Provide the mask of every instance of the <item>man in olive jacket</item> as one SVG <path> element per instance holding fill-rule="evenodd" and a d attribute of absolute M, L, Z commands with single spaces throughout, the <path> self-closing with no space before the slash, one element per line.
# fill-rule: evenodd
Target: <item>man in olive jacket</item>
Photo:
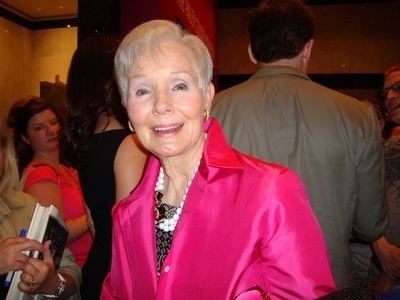
<path fill-rule="evenodd" d="M 221 123 L 228 139 L 233 147 L 264 160 L 276 162 L 294 169 L 302 178 L 307 188 L 312 207 L 321 225 L 328 248 L 331 263 L 338 289 L 352 285 L 352 270 L 349 240 L 353 231 L 357 232 L 359 238 L 372 242 L 381 237 L 387 225 L 386 206 L 383 200 L 384 174 L 382 147 L 379 126 L 373 111 L 359 101 L 312 82 L 306 73 L 311 51 L 313 45 L 314 19 L 308 7 L 300 1 L 294 0 L 265 1 L 251 14 L 249 27 L 250 39 L 249 53 L 251 60 L 259 65 L 259 69 L 248 81 L 217 94 L 212 113 Z"/>

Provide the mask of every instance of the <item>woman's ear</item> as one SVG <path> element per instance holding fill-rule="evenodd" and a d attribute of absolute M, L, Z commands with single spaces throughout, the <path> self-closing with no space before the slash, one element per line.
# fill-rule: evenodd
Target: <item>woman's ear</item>
<path fill-rule="evenodd" d="M 30 145 L 30 143 L 29 139 L 24 136 L 26 135 L 21 134 L 20 136 L 23 141 L 24 142 L 29 145 Z"/>
<path fill-rule="evenodd" d="M 125 98 L 121 98 L 121 103 L 124 108 L 127 109 L 127 100 Z"/>
<path fill-rule="evenodd" d="M 206 97 L 205 102 L 205 110 L 208 112 L 210 112 L 211 108 L 215 93 L 215 88 L 212 82 L 211 81 L 208 85 L 205 97 Z"/>

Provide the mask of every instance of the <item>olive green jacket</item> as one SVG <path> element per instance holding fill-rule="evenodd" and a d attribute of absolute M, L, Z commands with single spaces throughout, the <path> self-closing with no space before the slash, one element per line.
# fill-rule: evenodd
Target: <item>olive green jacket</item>
<path fill-rule="evenodd" d="M 383 234 L 387 225 L 387 208 L 383 200 L 384 182 L 384 170 L 382 145 L 378 123 L 373 111 L 366 105 L 357 100 L 312 82 L 306 74 L 294 68 L 282 66 L 263 66 L 249 80 L 217 94 L 211 114 L 221 122 L 228 140 L 234 148 L 267 161 L 279 163 L 295 170 L 302 178 L 307 188 L 311 205 L 321 225 L 328 248 L 332 267 L 338 288 L 344 288 L 352 284 L 352 271 L 349 245 L 352 229 L 358 232 L 359 236 L 368 241 L 374 240 Z"/>

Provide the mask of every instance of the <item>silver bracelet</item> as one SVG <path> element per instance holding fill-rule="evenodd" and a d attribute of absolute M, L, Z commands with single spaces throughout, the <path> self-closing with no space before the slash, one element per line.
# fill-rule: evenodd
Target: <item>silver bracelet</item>
<path fill-rule="evenodd" d="M 55 292 L 52 294 L 42 294 L 44 297 L 49 298 L 58 298 L 62 295 L 66 288 L 66 281 L 64 277 L 59 273 L 57 273 L 58 276 L 60 280 L 60 283 L 57 288 L 56 292 Z"/>

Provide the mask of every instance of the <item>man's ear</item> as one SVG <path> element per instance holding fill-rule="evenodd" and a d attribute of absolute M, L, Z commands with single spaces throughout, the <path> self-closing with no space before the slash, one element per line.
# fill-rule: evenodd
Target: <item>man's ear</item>
<path fill-rule="evenodd" d="M 257 64 L 258 64 L 258 62 L 255 58 L 253 54 L 253 53 L 250 43 L 248 46 L 248 54 L 250 59 L 252 63 Z"/>
<path fill-rule="evenodd" d="M 307 70 L 311 55 L 312 49 L 314 43 L 314 39 L 310 39 L 304 46 L 302 52 L 301 62 L 303 71 L 305 71 Z"/>

